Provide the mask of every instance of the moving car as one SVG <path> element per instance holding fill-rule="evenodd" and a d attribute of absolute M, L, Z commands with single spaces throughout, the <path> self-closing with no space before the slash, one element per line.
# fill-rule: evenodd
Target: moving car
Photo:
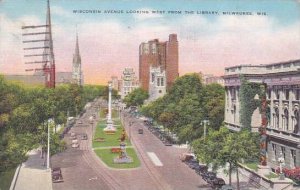
<path fill-rule="evenodd" d="M 87 140 L 88 138 L 87 134 L 85 133 L 81 135 L 81 140 Z"/>
<path fill-rule="evenodd" d="M 138 129 L 138 134 L 143 134 L 143 129 L 139 128 L 141 129 Z"/>
<path fill-rule="evenodd" d="M 52 171 L 52 182 L 54 183 L 63 182 L 63 180 L 62 173 L 60 168 L 53 168 Z"/>

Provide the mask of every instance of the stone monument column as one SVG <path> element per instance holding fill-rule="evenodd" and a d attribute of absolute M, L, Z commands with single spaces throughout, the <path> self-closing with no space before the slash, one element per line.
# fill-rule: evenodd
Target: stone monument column
<path fill-rule="evenodd" d="M 112 118 L 112 114 L 111 109 L 112 111 L 111 102 L 111 95 L 112 89 L 112 85 L 109 81 L 109 87 L 108 85 L 109 90 L 109 94 L 108 107 L 107 124 L 107 125 L 108 126 L 103 129 L 106 133 L 113 134 L 116 132 L 116 129 L 113 124 Z"/>
<path fill-rule="evenodd" d="M 108 114 L 107 123 L 112 123 L 112 119 L 111 106 L 111 97 L 112 89 L 112 85 L 109 81 L 109 87 L 108 85 L 109 90 L 109 94 L 108 107 Z"/>

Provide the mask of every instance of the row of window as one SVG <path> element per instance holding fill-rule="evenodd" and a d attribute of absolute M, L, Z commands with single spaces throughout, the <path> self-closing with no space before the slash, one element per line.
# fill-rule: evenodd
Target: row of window
<path fill-rule="evenodd" d="M 292 132 L 296 134 L 300 133 L 300 122 L 299 111 L 297 110 L 294 111 L 294 115 L 291 115 L 292 122 L 290 126 L 289 121 L 290 115 L 288 109 L 284 109 L 284 111 L 282 115 L 282 119 L 281 128 L 286 131 L 294 131 Z M 278 108 L 274 108 L 274 112 L 272 116 L 272 126 L 275 128 L 279 129 L 279 110 Z"/>
<path fill-rule="evenodd" d="M 283 97 L 280 97 L 280 92 L 283 90 L 277 89 L 273 89 L 275 95 L 273 99 L 275 99 L 279 100 L 280 98 L 284 100 L 289 100 L 290 96 L 290 92 L 293 92 L 295 96 L 295 100 L 300 100 L 300 89 L 293 89 L 295 90 L 288 89 L 284 89 L 283 92 Z M 236 90 L 237 91 L 239 91 L 234 88 L 231 88 L 229 91 L 232 100 L 236 100 L 237 96 Z M 267 98 L 270 99 L 271 99 L 271 97 L 272 89 L 268 89 L 267 92 Z M 228 97 L 228 94 L 227 95 Z"/>
<path fill-rule="evenodd" d="M 300 100 L 300 89 L 293 89 L 295 90 L 287 89 L 281 90 L 277 89 L 273 89 L 275 95 L 274 99 L 275 99 L 279 100 L 280 98 L 284 100 L 289 100 L 290 96 L 290 92 L 294 92 L 295 98 L 295 100 Z M 270 99 L 271 99 L 271 95 L 272 89 L 268 89 L 267 92 L 267 98 Z M 283 91 L 283 97 L 280 97 L 280 92 Z"/>
<path fill-rule="evenodd" d="M 290 167 L 293 168 L 297 166 L 296 163 L 296 150 L 292 149 L 291 148 L 289 152 L 288 152 L 285 147 L 284 146 L 280 146 L 280 152 L 278 152 L 278 149 L 276 144 L 272 143 L 273 158 L 276 160 L 281 156 L 280 153 L 282 153 L 282 157 L 284 158 L 286 164 L 287 159 L 286 161 L 287 157 L 286 158 L 287 153 L 291 154 L 290 155 L 289 157 L 290 159 Z"/>

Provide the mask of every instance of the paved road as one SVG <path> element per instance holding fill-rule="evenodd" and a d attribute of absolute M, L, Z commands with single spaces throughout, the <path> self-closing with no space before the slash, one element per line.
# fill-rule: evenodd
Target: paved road
<path fill-rule="evenodd" d="M 64 152 L 56 155 L 51 158 L 52 167 L 61 167 L 64 179 L 64 183 L 57 183 L 52 185 L 54 190 L 63 190 L 74 189 L 76 190 L 87 189 L 91 190 L 96 189 L 114 189 L 145 190 L 162 189 L 166 190 L 171 189 L 183 189 L 187 190 L 200 189 L 210 189 L 202 179 L 198 175 L 179 160 L 180 153 L 187 150 L 177 148 L 164 146 L 161 141 L 148 131 L 144 130 L 144 135 L 137 134 L 137 128 L 142 126 L 142 122 L 132 118 L 124 117 L 126 125 L 130 120 L 136 120 L 131 127 L 131 137 L 133 144 L 136 148 L 139 157 L 141 161 L 141 167 L 134 169 L 111 169 L 105 166 L 102 162 L 91 149 L 91 138 L 92 130 L 96 127 L 95 121 L 93 125 L 89 124 L 89 118 L 95 113 L 97 122 L 99 119 L 97 106 L 105 106 L 105 102 L 99 100 L 93 104 L 80 119 L 84 124 L 76 124 L 71 130 L 71 132 L 82 133 L 84 132 L 88 134 L 89 140 L 84 140 L 80 141 L 80 149 L 75 149 L 70 147 L 71 141 L 69 138 L 70 135 L 66 135 L 65 139 L 68 145 L 68 149 Z M 155 166 L 148 154 L 150 152 L 154 153 L 164 166 Z M 128 124 L 126 127 L 127 132 L 129 132 Z"/>

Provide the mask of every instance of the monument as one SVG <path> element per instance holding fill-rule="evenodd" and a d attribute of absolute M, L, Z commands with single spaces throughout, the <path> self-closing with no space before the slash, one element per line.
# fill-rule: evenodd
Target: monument
<path fill-rule="evenodd" d="M 105 133 L 110 134 L 114 134 L 116 132 L 116 128 L 114 127 L 112 119 L 111 104 L 112 100 L 111 102 L 112 85 L 110 81 L 109 83 L 108 88 L 109 89 L 109 93 L 108 108 L 107 122 L 107 126 L 103 129 Z"/>
<path fill-rule="evenodd" d="M 133 162 L 132 158 L 128 156 L 126 152 L 126 148 L 125 148 L 126 146 L 125 141 L 124 143 L 126 136 L 125 131 L 123 128 L 122 134 L 120 140 L 121 141 L 120 145 L 120 149 L 119 156 L 114 159 L 114 163 L 120 164 L 127 163 L 131 163 Z"/>

